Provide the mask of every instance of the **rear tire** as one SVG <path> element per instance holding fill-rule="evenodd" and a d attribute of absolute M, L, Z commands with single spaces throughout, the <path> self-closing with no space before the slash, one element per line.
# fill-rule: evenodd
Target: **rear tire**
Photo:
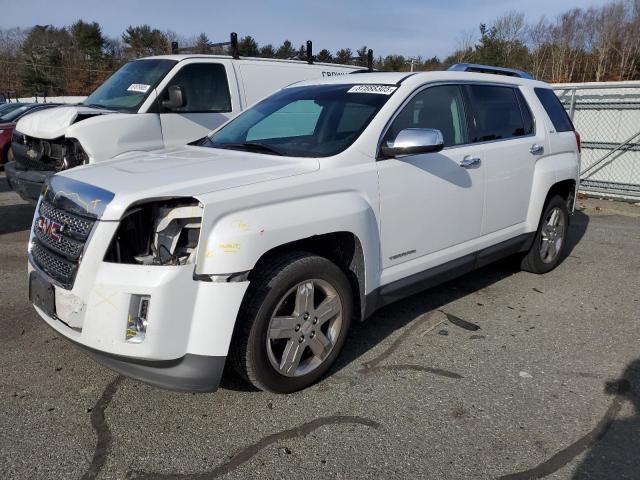
<path fill-rule="evenodd" d="M 552 270 L 561 262 L 565 248 L 569 224 L 569 213 L 566 199 L 556 195 L 551 198 L 546 204 L 532 245 L 530 249 L 523 258 L 521 262 L 521 269 L 530 272 L 538 274 L 546 273 Z"/>
<path fill-rule="evenodd" d="M 260 268 L 252 279 L 240 310 L 229 357 L 232 366 L 239 375 L 259 389 L 279 393 L 288 393 L 303 389 L 314 383 L 326 373 L 336 359 L 344 344 L 351 319 L 353 307 L 352 291 L 347 277 L 337 266 L 325 258 L 304 252 L 296 252 L 276 258 Z"/>

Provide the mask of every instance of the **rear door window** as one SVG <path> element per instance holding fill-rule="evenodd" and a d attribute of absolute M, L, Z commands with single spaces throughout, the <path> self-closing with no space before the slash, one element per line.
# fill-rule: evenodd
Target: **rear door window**
<path fill-rule="evenodd" d="M 231 111 L 231 101 L 226 71 L 222 64 L 212 63 L 192 63 L 185 66 L 176 73 L 165 89 L 161 99 L 168 99 L 168 87 L 175 85 L 182 87 L 186 102 L 184 106 L 170 112 L 175 113 L 208 113 L 213 112 L 222 113 Z"/>
<path fill-rule="evenodd" d="M 551 120 L 555 128 L 556 132 L 566 132 L 575 130 L 572 123 L 564 108 L 553 90 L 544 88 L 535 88 L 534 90 L 537 96 Z"/>
<path fill-rule="evenodd" d="M 487 85 L 468 85 L 466 89 L 472 106 L 475 128 L 472 136 L 472 143 L 489 141 L 502 140 L 528 135 L 533 132 L 533 122 L 528 111 L 529 118 L 525 118 L 520 102 L 518 89 L 512 87 Z"/>

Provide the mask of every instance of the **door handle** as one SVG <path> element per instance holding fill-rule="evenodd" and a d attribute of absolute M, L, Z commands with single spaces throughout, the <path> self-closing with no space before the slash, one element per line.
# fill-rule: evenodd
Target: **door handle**
<path fill-rule="evenodd" d="M 475 157 L 468 155 L 463 158 L 463 159 L 459 164 L 460 167 L 468 169 L 468 168 L 472 168 L 480 166 L 481 162 L 481 160 L 479 157 Z"/>
<path fill-rule="evenodd" d="M 544 147 L 541 145 L 537 144 L 533 144 L 530 148 L 530 153 L 535 155 L 540 154 L 542 154 L 544 151 Z"/>

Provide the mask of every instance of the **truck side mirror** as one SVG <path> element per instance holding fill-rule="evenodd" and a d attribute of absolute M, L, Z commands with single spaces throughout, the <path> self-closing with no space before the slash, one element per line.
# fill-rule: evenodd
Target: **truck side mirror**
<path fill-rule="evenodd" d="M 400 131 L 395 139 L 389 142 L 381 147 L 381 153 L 387 157 L 395 157 L 401 155 L 407 155 L 437 152 L 443 149 L 444 143 L 442 134 L 438 129 L 424 128 L 408 128 Z"/>
<path fill-rule="evenodd" d="M 162 104 L 163 108 L 170 110 L 175 110 L 182 107 L 186 106 L 186 100 L 184 92 L 181 86 L 177 85 L 173 85 L 168 87 L 168 99 L 162 100 Z"/>

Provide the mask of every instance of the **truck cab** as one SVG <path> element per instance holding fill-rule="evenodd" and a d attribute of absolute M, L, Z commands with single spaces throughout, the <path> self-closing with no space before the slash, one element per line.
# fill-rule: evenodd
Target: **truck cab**
<path fill-rule="evenodd" d="M 12 148 L 15 161 L 5 166 L 9 184 L 23 199 L 35 203 L 46 179 L 54 173 L 78 166 L 110 159 L 129 152 L 149 151 L 183 146 L 204 136 L 265 96 L 290 84 L 309 79 L 350 73 L 362 69 L 355 66 L 260 58 L 236 58 L 232 56 L 180 54 L 149 57 L 129 62 L 122 67 L 80 104 L 60 107 L 32 114 L 18 123 L 12 138 Z"/>

